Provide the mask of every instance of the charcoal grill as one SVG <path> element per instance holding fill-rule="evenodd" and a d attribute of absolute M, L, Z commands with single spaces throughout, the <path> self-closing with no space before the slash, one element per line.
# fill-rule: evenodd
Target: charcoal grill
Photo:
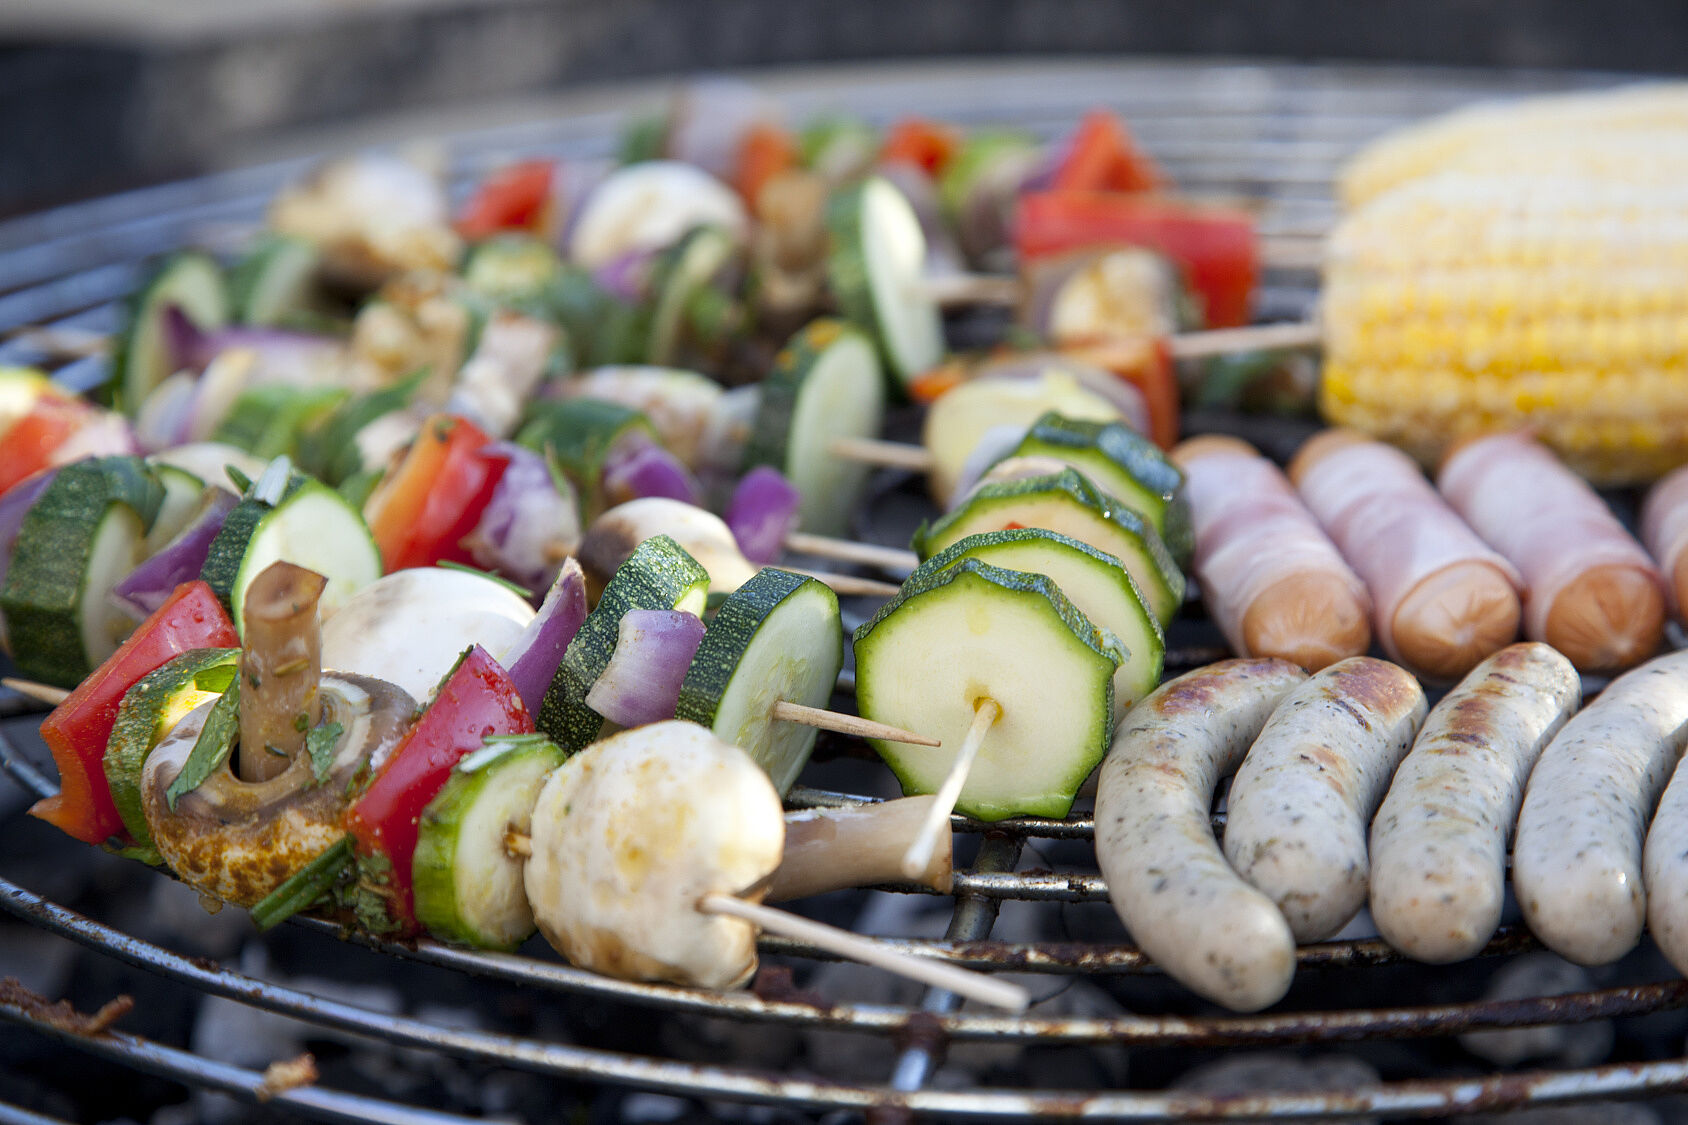
<path fill-rule="evenodd" d="M 935 1088 L 930 1082 L 946 1044 L 984 1041 L 1154 1049 L 1333 1044 L 1447 1037 L 1472 1031 L 1612 1019 L 1688 1008 L 1688 982 L 1676 980 L 1514 1000 L 1323 1007 L 1242 1016 L 1165 1010 L 1107 1017 L 1003 1016 L 961 1011 L 954 995 L 934 990 L 912 1005 L 851 1002 L 848 998 L 715 993 L 602 979 L 551 959 L 473 952 L 423 941 L 412 947 L 351 938 L 399 959 L 518 986 L 542 997 L 590 997 L 677 1016 L 881 1037 L 899 1046 L 891 1072 L 872 1084 L 580 1046 L 493 1030 L 463 1030 L 289 988 L 161 947 L 68 909 L 7 878 L 0 858 L 0 908 L 48 933 L 187 988 L 304 1020 L 323 1029 L 577 1081 L 812 1111 L 842 1110 L 894 1119 L 910 1114 L 958 1118 L 1085 1117 L 1132 1121 L 1238 1118 L 1349 1119 L 1357 1116 L 1426 1117 L 1596 1099 L 1640 1097 L 1688 1089 L 1688 1057 L 1548 1071 L 1422 1076 L 1337 1092 L 1216 1097 L 1150 1089 Z M 1344 155 L 1383 130 L 1478 98 L 1607 84 L 1617 76 L 1122 60 L 821 70 L 756 76 L 800 118 L 844 108 L 883 124 L 912 109 L 966 124 L 1005 123 L 1052 135 L 1093 104 L 1117 107 L 1181 185 L 1196 192 L 1255 198 L 1265 239 L 1307 264 L 1268 271 L 1258 312 L 1262 320 L 1307 316 L 1316 297 L 1315 249 L 1334 216 L 1331 176 Z M 0 224 L 0 334 L 26 325 L 104 334 L 117 327 L 119 302 L 141 279 L 149 256 L 257 221 L 270 194 L 306 163 L 286 160 L 73 205 Z M 1053 912 L 1107 897 L 1093 866 L 1053 872 L 1027 866 L 1030 852 L 1092 837 L 1089 817 L 1022 819 L 986 826 L 957 817 L 954 827 L 978 841 L 976 856 L 958 876 L 946 936 L 893 938 L 910 951 L 973 968 L 1129 982 L 1150 980 L 1156 971 L 1136 949 L 1114 942 L 992 941 L 1003 904 Z M 626 111 L 659 104 L 661 89 L 563 97 L 544 121 L 485 127 L 445 138 L 461 187 L 511 155 L 545 155 L 578 161 L 608 159 Z M 0 1016 L 71 1047 L 196 1087 L 251 1099 L 267 1096 L 262 1075 L 116 1030 L 90 1036 L 60 1026 L 27 994 L 0 993 Z M 270 1103 L 322 1120 L 422 1123 L 468 1118 L 315 1085 L 276 1093 Z M 1400 958 L 1377 939 L 1327 942 L 1299 950 L 1299 978 L 1355 973 L 1359 990 Z M 50 767 L 0 740 L 0 766 L 36 796 L 53 791 Z M 1525 931 L 1505 927 L 1481 954 L 1489 966 L 1537 947 Z M 764 938 L 763 952 L 798 966 L 825 956 L 798 942 Z M 60 379 L 79 388 L 98 380 L 101 360 L 57 364 Z M 49 363 L 24 336 L 0 344 L 0 362 Z M 848 804 L 861 796 L 800 786 L 795 804 Z M 27 700 L 0 694 L 0 719 L 29 713 Z M 0 1120 L 43 1120 L 0 1104 Z"/>

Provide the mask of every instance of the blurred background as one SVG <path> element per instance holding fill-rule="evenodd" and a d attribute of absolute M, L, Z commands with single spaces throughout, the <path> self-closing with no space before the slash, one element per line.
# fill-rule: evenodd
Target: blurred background
<path fill-rule="evenodd" d="M 288 0 L 3 0 L 0 17 L 0 216 L 139 185 L 374 138 L 385 139 L 543 116 L 549 99 L 578 91 L 703 70 L 935 59 L 984 61 L 1005 56 L 1194 55 L 1309 61 L 1362 60 L 1515 68 L 1681 72 L 1688 68 L 1688 5 L 1666 0 L 1590 3 L 1579 0 L 1386 0 L 1358 5 L 1342 0 L 1077 0 Z"/>

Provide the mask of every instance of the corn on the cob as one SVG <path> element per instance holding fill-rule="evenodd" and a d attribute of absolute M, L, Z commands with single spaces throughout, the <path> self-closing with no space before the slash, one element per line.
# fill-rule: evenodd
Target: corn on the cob
<path fill-rule="evenodd" d="M 1462 436 L 1531 425 L 1573 467 L 1598 484 L 1646 481 L 1688 460 L 1688 187 L 1644 187 L 1580 178 L 1484 177 L 1450 173 L 1408 183 L 1349 216 L 1331 236 L 1323 309 L 1327 350 L 1320 405 L 1328 420 L 1362 429 L 1401 446 L 1432 465 Z"/>
<path fill-rule="evenodd" d="M 1688 83 L 1631 85 L 1603 91 L 1549 96 L 1504 103 L 1482 103 L 1389 134 L 1361 150 L 1338 175 L 1338 195 L 1346 207 L 1356 208 L 1396 186 L 1424 176 L 1465 167 L 1469 160 L 1499 168 L 1518 167 L 1517 157 L 1508 151 L 1533 145 L 1544 152 L 1557 148 L 1568 153 L 1579 145 L 1579 138 L 1634 131 L 1682 130 L 1688 127 Z"/>

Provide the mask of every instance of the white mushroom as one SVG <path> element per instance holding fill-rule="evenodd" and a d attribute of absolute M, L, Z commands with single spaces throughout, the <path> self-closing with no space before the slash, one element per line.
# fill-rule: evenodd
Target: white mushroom
<path fill-rule="evenodd" d="M 498 580 L 463 570 L 434 567 L 406 569 L 390 574 L 361 589 L 323 622 L 321 651 L 324 668 L 355 670 L 398 685 L 419 700 L 426 700 L 469 645 L 478 644 L 501 661 L 535 615 L 531 605 Z"/>
<path fill-rule="evenodd" d="M 577 264 L 593 270 L 630 253 L 654 251 L 672 244 L 694 227 L 713 224 L 725 227 L 742 240 L 749 224 L 742 204 L 735 193 L 704 170 L 676 161 L 649 161 L 626 166 L 610 174 L 589 194 L 575 223 L 569 241 L 570 256 Z"/>
<path fill-rule="evenodd" d="M 623 503 L 604 512 L 589 526 L 577 552 L 594 599 L 641 542 L 658 535 L 669 535 L 709 573 L 711 593 L 732 593 L 747 581 L 760 569 L 745 558 L 730 528 L 721 518 L 700 507 L 670 498 L 648 497 Z"/>
<path fill-rule="evenodd" d="M 757 968 L 756 927 L 740 919 L 700 912 L 699 903 L 716 893 L 760 902 L 760 885 L 781 863 L 784 829 L 780 798 L 765 773 L 741 750 L 694 724 L 670 721 L 621 732 L 571 757 L 548 781 L 533 812 L 531 848 L 523 879 L 540 930 L 555 948 L 576 965 L 620 978 L 728 988 L 744 984 Z"/>

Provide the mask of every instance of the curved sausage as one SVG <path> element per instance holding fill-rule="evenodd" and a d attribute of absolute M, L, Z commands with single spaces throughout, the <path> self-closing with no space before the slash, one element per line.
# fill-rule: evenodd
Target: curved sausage
<path fill-rule="evenodd" d="M 1649 490 L 1642 508 L 1640 522 L 1643 542 L 1668 579 L 1668 591 L 1678 615 L 1688 611 L 1688 465 L 1669 473 Z"/>
<path fill-rule="evenodd" d="M 1368 593 L 1278 468 L 1244 441 L 1209 435 L 1185 441 L 1170 454 L 1185 474 L 1195 541 L 1195 572 L 1206 606 L 1234 651 L 1243 656 L 1279 656 L 1313 670 L 1365 651 L 1370 642 Z"/>
<path fill-rule="evenodd" d="M 1510 562 L 1487 546 L 1434 489 L 1413 460 L 1398 449 L 1351 430 L 1324 430 L 1304 444 L 1287 471 L 1308 506 L 1368 588 L 1374 602 L 1373 631 L 1390 657 L 1424 674 L 1449 681 L 1462 676 L 1516 637 L 1521 617 L 1521 578 Z"/>
<path fill-rule="evenodd" d="M 1528 641 L 1506 647 L 1479 665 L 1431 711 L 1424 727 L 1397 772 L 1372 825 L 1370 908 L 1379 932 L 1394 948 L 1423 963 L 1448 963 L 1474 956 L 1496 931 L 1504 902 L 1506 847 L 1528 776 L 1543 748 L 1576 709 L 1581 695 L 1580 679 L 1570 661 L 1547 645 Z"/>
<path fill-rule="evenodd" d="M 1476 439 L 1457 448 L 1445 461 L 1437 478 L 1440 491 L 1478 533 L 1518 568 L 1528 590 L 1524 607 L 1525 636 L 1553 645 L 1583 671 L 1613 671 L 1631 666 L 1658 650 L 1665 614 L 1663 580 L 1652 560 L 1591 488 L 1527 433 L 1504 433 Z"/>
<path fill-rule="evenodd" d="M 1528 782 L 1514 842 L 1513 883 L 1523 914 L 1532 931 L 1553 951 L 1579 964 L 1596 965 L 1617 960 L 1638 942 L 1647 908 L 1641 866 L 1645 827 L 1688 739 L 1688 650 L 1655 659 L 1615 680 L 1589 705 L 1567 723 L 1544 750 Z"/>
<path fill-rule="evenodd" d="M 1116 910 L 1138 944 L 1167 973 L 1203 997 L 1237 1011 L 1256 1011 L 1278 1001 L 1287 990 L 1294 972 L 1294 938 L 1273 902 L 1239 878 L 1224 858 L 1211 830 L 1210 813 L 1216 783 L 1234 770 L 1278 702 L 1307 676 L 1286 661 L 1267 658 L 1223 661 L 1170 681 L 1142 700 L 1125 717 L 1101 769 L 1096 801 L 1095 838 L 1098 862 Z"/>
<path fill-rule="evenodd" d="M 1280 703 L 1239 769 L 1231 787 L 1224 852 L 1238 873 L 1278 904 L 1298 941 L 1319 941 L 1338 931 L 1366 902 L 1368 890 L 1367 824 L 1426 715 L 1427 703 L 1416 678 L 1398 666 L 1369 657 L 1350 657 L 1315 675 Z"/>

